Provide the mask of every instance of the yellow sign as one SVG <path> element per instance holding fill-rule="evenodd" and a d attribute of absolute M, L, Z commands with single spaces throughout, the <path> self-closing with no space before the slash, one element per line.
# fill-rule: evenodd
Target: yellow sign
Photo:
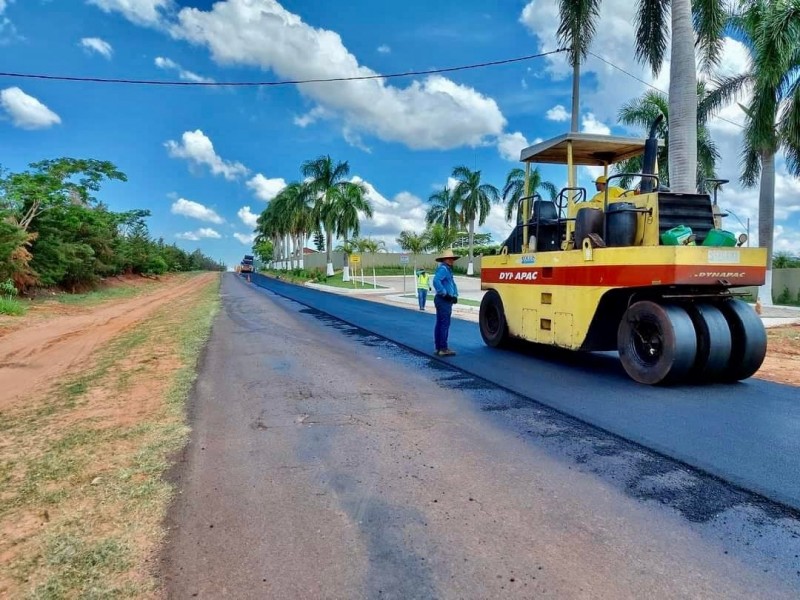
<path fill-rule="evenodd" d="M 360 263 L 360 255 L 350 255 L 349 259 L 350 263 L 356 264 Z"/>

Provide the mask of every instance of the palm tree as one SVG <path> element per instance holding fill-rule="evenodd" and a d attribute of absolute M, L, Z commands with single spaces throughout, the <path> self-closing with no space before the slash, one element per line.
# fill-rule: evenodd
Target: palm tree
<path fill-rule="evenodd" d="M 779 150 L 784 149 L 787 169 L 794 175 L 800 175 L 800 55 L 797 39 L 800 32 L 800 0 L 746 0 L 731 16 L 729 24 L 750 52 L 750 68 L 742 74 L 717 80 L 718 87 L 710 96 L 710 112 L 731 101 L 747 89 L 753 93 L 748 107 L 742 107 L 745 112 L 744 144 L 742 154 L 743 171 L 739 180 L 747 187 L 754 187 L 760 176 L 759 209 L 759 245 L 767 249 L 767 273 L 765 285 L 758 291 L 762 304 L 772 305 L 772 265 L 774 234 L 775 175 L 775 157 Z"/>
<path fill-rule="evenodd" d="M 402 230 L 396 241 L 402 250 L 412 253 L 414 256 L 414 271 L 416 272 L 417 269 L 416 256 L 422 253 L 430 247 L 430 241 L 427 231 L 419 234 L 409 230 Z"/>
<path fill-rule="evenodd" d="M 505 213 L 506 221 L 511 221 L 514 215 L 514 211 L 523 196 L 525 187 L 525 171 L 520 168 L 513 168 L 507 175 L 506 183 L 502 191 L 502 199 L 506 202 Z M 543 179 L 538 167 L 530 171 L 528 188 L 530 196 L 536 193 L 540 187 L 547 192 L 551 200 L 555 201 L 558 195 L 558 190 L 554 184 Z"/>
<path fill-rule="evenodd" d="M 348 247 L 347 242 L 350 235 L 357 237 L 360 235 L 360 212 L 370 219 L 373 215 L 372 203 L 366 198 L 367 188 L 361 183 L 355 183 L 349 182 L 345 185 L 340 187 L 333 197 L 333 211 L 335 215 L 335 234 L 344 239 L 344 248 Z M 344 256 L 343 281 L 349 281 L 349 271 L 348 254 L 346 251 Z"/>
<path fill-rule="evenodd" d="M 426 214 L 426 223 L 430 225 L 437 223 L 448 229 L 459 228 L 463 223 L 462 215 L 459 212 L 459 208 L 458 199 L 449 187 L 445 186 L 443 189 L 431 195 L 428 200 L 432 204 Z"/>
<path fill-rule="evenodd" d="M 326 232 L 326 242 L 327 275 L 331 277 L 334 273 L 331 254 L 334 233 L 337 227 L 337 214 L 334 204 L 335 200 L 349 182 L 345 180 L 349 173 L 349 165 L 347 161 L 334 163 L 330 156 L 325 155 L 313 160 L 305 161 L 301 167 L 301 174 L 308 179 L 307 185 L 315 200 L 314 212 L 316 221 L 324 227 Z"/>
<path fill-rule="evenodd" d="M 457 230 L 443 226 L 441 223 L 433 223 L 426 232 L 426 235 L 429 241 L 429 248 L 441 252 L 453 245 L 458 236 Z"/>
<path fill-rule="evenodd" d="M 473 171 L 464 165 L 454 168 L 452 176 L 458 181 L 454 193 L 458 201 L 464 221 L 468 224 L 469 260 L 467 271 L 468 276 L 473 274 L 473 253 L 475 221 L 480 225 L 484 224 L 491 208 L 491 204 L 499 202 L 500 196 L 498 189 L 493 185 L 486 183 L 481 183 L 481 171 Z"/>
<path fill-rule="evenodd" d="M 671 186 L 674 191 L 687 193 L 696 192 L 695 179 L 697 159 L 697 99 L 696 94 L 697 80 L 693 19 L 704 66 L 714 65 L 721 53 L 721 33 L 724 26 L 723 0 L 640 0 L 635 22 L 636 30 L 635 54 L 637 59 L 648 63 L 653 73 L 658 74 L 666 57 L 667 36 L 671 29 L 669 112 L 671 116 L 669 146 L 669 170 L 672 175 Z M 580 57 L 585 57 L 591 44 L 599 14 L 599 0 L 559 0 L 560 22 L 558 33 L 560 41 L 568 48 L 571 63 L 576 70 Z M 573 83 L 573 131 L 576 127 L 577 84 Z"/>
<path fill-rule="evenodd" d="M 646 130 L 659 115 L 665 116 L 657 130 L 658 137 L 668 142 L 669 136 L 669 103 L 666 95 L 657 91 L 647 91 L 641 96 L 623 105 L 618 114 L 618 121 L 625 125 L 640 127 Z M 699 191 L 707 191 L 707 180 L 716 178 L 716 163 L 720 157 L 717 147 L 713 140 L 706 124 L 709 115 L 707 107 L 709 95 L 703 82 L 698 82 L 697 89 L 698 102 L 697 147 L 698 154 L 696 184 Z M 669 146 L 668 143 L 658 152 L 659 180 L 665 185 L 669 183 L 669 162 L 668 158 Z M 614 170 L 618 173 L 640 173 L 642 169 L 642 157 L 638 156 L 622 162 Z M 620 184 L 624 187 L 630 187 L 633 177 L 621 178 Z"/>
<path fill-rule="evenodd" d="M 304 242 L 308 235 L 315 225 L 313 215 L 312 196 L 307 186 L 302 183 L 292 182 L 281 191 L 273 202 L 279 197 L 281 198 L 280 210 L 284 213 L 288 231 L 291 238 L 294 254 L 292 261 L 293 265 L 296 261 L 298 268 L 303 268 L 303 250 Z"/>

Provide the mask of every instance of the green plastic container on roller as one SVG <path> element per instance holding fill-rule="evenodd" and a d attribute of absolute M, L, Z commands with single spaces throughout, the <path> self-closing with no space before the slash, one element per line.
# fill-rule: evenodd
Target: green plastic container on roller
<path fill-rule="evenodd" d="M 679 225 L 661 234 L 661 241 L 663 245 L 685 245 L 688 239 L 692 234 L 692 229 L 684 225 Z"/>
<path fill-rule="evenodd" d="M 736 237 L 733 233 L 725 230 L 717 229 L 711 229 L 702 244 L 703 246 L 726 247 L 731 247 L 735 246 L 737 242 Z"/>

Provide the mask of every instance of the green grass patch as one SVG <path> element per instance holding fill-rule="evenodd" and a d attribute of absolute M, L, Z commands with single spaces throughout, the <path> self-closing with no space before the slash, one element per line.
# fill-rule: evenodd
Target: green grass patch
<path fill-rule="evenodd" d="M 25 314 L 27 310 L 26 304 L 18 300 L 4 296 L 0 296 L 0 314 L 15 316 L 21 316 Z"/>
<path fill-rule="evenodd" d="M 5 411 L 0 419 L 3 431 L 0 448 L 0 531 L 15 531 L 14 524 L 27 519 L 44 519 L 47 525 L 33 525 L 13 541 L 0 539 L 0 553 L 11 550 L 12 558 L 0 566 L 0 581 L 12 581 L 11 598 L 127 598 L 149 596 L 157 587 L 149 560 L 165 535 L 161 525 L 174 490 L 163 478 L 173 454 L 185 444 L 188 434 L 185 403 L 196 376 L 197 359 L 209 335 L 212 321 L 219 309 L 219 278 L 216 285 L 208 285 L 184 312 L 168 306 L 130 332 L 119 337 L 93 356 L 94 368 L 57 386 L 45 399 Z M 130 386 L 143 384 L 154 374 L 147 371 L 165 352 L 180 359 L 178 369 L 170 372 L 168 385 L 146 416 L 136 417 L 136 406 L 132 406 L 127 420 L 108 420 L 105 415 L 127 409 L 116 404 Z"/>

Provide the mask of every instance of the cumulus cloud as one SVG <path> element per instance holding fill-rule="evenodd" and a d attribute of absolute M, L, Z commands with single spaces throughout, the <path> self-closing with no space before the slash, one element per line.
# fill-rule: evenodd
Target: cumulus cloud
<path fill-rule="evenodd" d="M 581 124 L 581 129 L 584 133 L 605 135 L 609 135 L 611 132 L 610 128 L 606 125 L 598 120 L 593 113 L 587 113 L 582 117 Z"/>
<path fill-rule="evenodd" d="M 391 48 L 388 45 L 384 44 L 380 46 L 377 49 L 378 52 L 383 54 L 387 54 L 391 52 Z"/>
<path fill-rule="evenodd" d="M 247 175 L 249 171 L 242 163 L 223 160 L 215 151 L 212 142 L 200 129 L 193 131 L 187 131 L 182 134 L 181 143 L 170 140 L 165 143 L 170 156 L 174 158 L 184 158 L 196 165 L 206 165 L 214 175 L 221 175 L 228 180 L 235 180 L 241 176 Z"/>
<path fill-rule="evenodd" d="M 251 189 L 256 197 L 267 202 L 271 201 L 286 185 L 284 178 L 267 178 L 259 172 L 247 182 L 247 187 Z"/>
<path fill-rule="evenodd" d="M 99 54 L 107 59 L 110 59 L 113 53 L 113 48 L 109 43 L 100 38 L 94 37 L 82 38 L 79 45 L 90 53 L 93 52 Z"/>
<path fill-rule="evenodd" d="M 211 228 L 201 228 L 195 231 L 190 231 L 176 234 L 176 238 L 184 240 L 195 241 L 202 239 L 219 239 L 222 237 L 218 232 Z"/>
<path fill-rule="evenodd" d="M 202 76 L 185 69 L 180 65 L 171 59 L 163 57 L 156 57 L 154 61 L 155 66 L 163 70 L 171 70 L 177 72 L 178 76 L 181 80 L 202 83 L 213 83 L 214 79 Z"/>
<path fill-rule="evenodd" d="M 91 0 L 105 10 L 115 10 L 135 22 L 167 28 L 172 36 L 209 49 L 214 60 L 223 65 L 257 66 L 288 79 L 308 79 L 376 75 L 375 71 L 359 64 L 355 56 L 349 52 L 336 32 L 310 26 L 274 0 L 224 0 L 214 3 L 209 11 L 188 7 L 181 8 L 174 20 L 166 17 L 163 9 L 173 5 L 165 0 L 138 0 L 135 9 L 132 0 Z M 345 81 L 334 86 L 323 83 L 304 85 L 299 89 L 305 95 L 333 113 L 351 133 L 363 132 L 387 141 L 400 142 L 413 149 L 447 149 L 465 145 L 478 145 L 501 134 L 507 122 L 495 101 L 468 86 L 458 84 L 442 76 L 432 75 L 399 87 L 380 80 Z"/>
<path fill-rule="evenodd" d="M 548 120 L 560 122 L 566 121 L 570 121 L 570 114 L 563 105 L 557 105 L 550 109 L 546 113 L 546 117 Z"/>
<path fill-rule="evenodd" d="M 216 212 L 200 203 L 182 198 L 180 198 L 172 204 L 171 209 L 172 213 L 218 224 L 221 224 L 225 222 L 223 218 L 219 216 Z"/>
<path fill-rule="evenodd" d="M 165 15 L 175 8 L 175 4 L 174 0 L 88 0 L 88 3 L 96 6 L 105 12 L 117 12 L 121 14 L 130 21 L 140 25 L 151 26 L 156 26 L 160 24 Z"/>
<path fill-rule="evenodd" d="M 245 234 L 236 232 L 232 235 L 244 245 L 251 245 L 255 239 L 255 234 Z"/>
<path fill-rule="evenodd" d="M 250 206 L 244 206 L 237 211 L 237 215 L 244 224 L 252 228 L 255 228 L 257 224 L 258 215 L 251 212 Z"/>
<path fill-rule="evenodd" d="M 519 162 L 521 150 L 530 145 L 524 135 L 518 131 L 512 134 L 504 134 L 498 138 L 498 150 L 501 156 L 508 161 Z"/>
<path fill-rule="evenodd" d="M 60 117 L 36 98 L 25 93 L 18 87 L 11 87 L 0 91 L 0 105 L 16 127 L 30 130 L 47 128 L 61 123 Z"/>

